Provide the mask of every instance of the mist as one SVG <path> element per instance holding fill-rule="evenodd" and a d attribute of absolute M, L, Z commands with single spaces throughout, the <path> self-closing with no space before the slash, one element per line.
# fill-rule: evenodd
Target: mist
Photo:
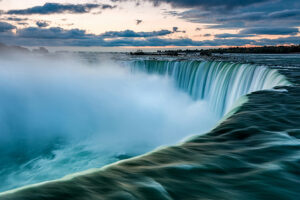
<path fill-rule="evenodd" d="M 202 134 L 210 130 L 219 118 L 210 110 L 205 101 L 194 101 L 186 94 L 176 89 L 173 82 L 166 77 L 137 73 L 131 74 L 130 69 L 108 60 L 91 65 L 75 57 L 49 58 L 27 56 L 17 56 L 16 59 L 0 59 L 0 153 L 4 162 L 0 165 L 0 177 L 3 181 L 0 185 L 0 191 L 10 189 L 24 185 L 59 178 L 68 174 L 92 168 L 99 167 L 118 160 L 122 156 L 129 157 L 139 155 L 163 145 L 175 144 L 184 138 L 194 134 Z"/>

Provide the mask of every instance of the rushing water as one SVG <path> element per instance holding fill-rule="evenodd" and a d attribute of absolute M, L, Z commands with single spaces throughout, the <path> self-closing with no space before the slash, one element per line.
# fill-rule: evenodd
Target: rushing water
<path fill-rule="evenodd" d="M 41 63 L 28 61 L 26 69 L 22 68 L 27 62 L 2 62 L 2 88 L 3 93 L 1 120 L 6 122 L 6 135 L 15 135 L 12 137 L 2 136 L 4 156 L 27 155 L 16 163 L 15 157 L 6 157 L 8 165 L 2 164 L 0 174 L 4 181 L 1 187 L 2 191 L 21 186 L 61 177 L 67 174 L 101 166 L 125 158 L 141 154 L 161 145 L 174 144 L 193 133 L 198 135 L 177 146 L 163 148 L 146 155 L 127 160 L 104 168 L 70 176 L 60 180 L 2 194 L 4 200 L 17 199 L 25 200 L 46 199 L 209 199 L 268 199 L 272 198 L 293 199 L 298 196 L 299 176 L 299 126 L 300 114 L 298 89 L 294 87 L 276 70 L 261 66 L 223 62 L 185 61 L 164 61 L 144 60 L 128 61 L 124 68 L 111 63 L 89 66 L 72 62 L 57 62 L 55 67 L 43 59 Z M 202 135 L 216 125 L 217 121 L 237 105 L 237 99 L 251 92 L 265 90 L 250 95 L 247 102 L 226 120 L 207 134 Z M 28 147 L 34 147 L 32 151 L 19 153 Z M 41 141 L 55 146 L 40 145 Z M 280 85 L 285 86 L 275 90 L 271 89 Z M 21 144 L 20 149 L 14 147 Z M 7 154 L 7 150 L 14 150 Z"/>
<path fill-rule="evenodd" d="M 162 61 L 145 60 L 141 61 L 137 61 L 133 62 L 133 70 L 141 70 L 149 74 L 156 73 L 170 76 L 176 83 L 177 87 L 185 91 L 195 100 L 207 100 L 214 111 L 220 116 L 222 116 L 227 113 L 237 100 L 242 96 L 251 92 L 260 90 L 269 89 L 279 85 L 289 85 L 289 82 L 280 74 L 275 70 L 271 70 L 266 67 L 246 64 L 237 64 L 228 62 L 182 61 Z"/>
<path fill-rule="evenodd" d="M 0 163 L 0 191 L 6 190 L 26 185 L 60 178 L 68 174 L 102 166 L 122 159 L 148 152 L 159 146 L 174 144 L 190 135 L 204 133 L 213 127 L 219 118 L 214 112 L 207 108 L 207 101 L 194 101 L 186 94 L 177 90 L 170 80 L 154 75 L 150 76 L 141 73 L 132 75 L 130 70 L 110 62 L 100 63 L 92 66 L 78 61 L 66 60 L 51 61 L 46 59 L 32 60 L 24 57 L 21 61 L 1 61 L 0 66 L 0 91 L 1 95 L 0 104 L 0 154 L 3 162 Z"/>

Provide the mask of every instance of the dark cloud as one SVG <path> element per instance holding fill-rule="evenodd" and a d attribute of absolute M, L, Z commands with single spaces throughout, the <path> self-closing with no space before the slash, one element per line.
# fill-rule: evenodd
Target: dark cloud
<path fill-rule="evenodd" d="M 270 45 L 287 44 L 300 44 L 300 37 L 295 36 L 295 37 L 280 38 L 276 39 L 262 39 L 257 42 L 257 45 Z"/>
<path fill-rule="evenodd" d="M 18 37 L 23 38 L 42 39 L 84 39 L 90 36 L 89 34 L 85 34 L 87 33 L 83 30 L 77 29 L 66 30 L 58 27 L 47 28 L 49 29 L 34 27 L 28 27 L 30 28 L 26 28 L 17 30 L 16 35 Z"/>
<path fill-rule="evenodd" d="M 26 22 L 18 22 L 18 25 L 24 25 L 22 26 L 27 25 L 29 24 Z"/>
<path fill-rule="evenodd" d="M 247 1 L 248 3 L 244 4 L 244 1 L 240 1 L 243 6 L 233 9 L 220 9 L 216 8 L 212 9 L 205 9 L 202 7 L 194 7 L 183 12 L 179 12 L 169 11 L 164 13 L 168 15 L 176 16 L 189 22 L 207 24 L 206 28 L 211 29 L 230 29 L 235 30 L 240 29 L 244 29 L 243 35 L 238 35 L 245 38 L 245 34 L 255 34 L 290 35 L 298 33 L 297 27 L 300 27 L 300 0 L 274 0 L 272 1 L 266 1 L 254 2 Z M 224 4 L 230 4 L 238 1 L 236 1 L 224 1 Z"/>
<path fill-rule="evenodd" d="M 5 19 L 5 20 L 10 21 L 16 21 L 17 22 L 24 21 L 28 20 L 28 18 L 24 18 L 12 17 L 8 17 L 6 18 Z"/>
<path fill-rule="evenodd" d="M 146 1 L 153 2 L 154 6 L 157 6 L 161 4 L 162 3 L 166 3 L 170 4 L 174 7 L 201 7 L 206 8 L 219 7 L 232 8 L 245 6 L 259 3 L 271 1 L 273 0 L 143 0 Z M 112 0 L 113 2 L 122 1 L 131 1 L 129 0 Z"/>
<path fill-rule="evenodd" d="M 119 38 L 145 38 L 163 36 L 168 35 L 174 33 L 171 31 L 167 30 L 163 30 L 148 32 L 135 32 L 131 30 L 119 31 L 114 31 L 106 32 L 102 34 L 98 35 L 92 34 L 88 34 L 85 30 L 75 29 L 71 29 L 67 30 L 59 27 L 44 28 L 36 27 L 31 27 L 27 28 L 19 29 L 16 32 L 16 36 L 19 37 L 23 38 L 42 39 L 82 39 L 80 40 L 93 38 L 94 39 Z"/>
<path fill-rule="evenodd" d="M 238 38 L 253 37 L 259 35 L 295 35 L 300 32 L 299 31 L 298 28 L 294 28 L 276 27 L 266 27 L 268 28 L 262 27 L 259 27 L 255 28 L 247 28 L 240 31 L 239 33 L 235 34 L 226 33 L 220 34 L 215 35 L 216 38 Z"/>
<path fill-rule="evenodd" d="M 173 32 L 177 32 L 179 28 L 177 27 L 173 27 Z"/>
<path fill-rule="evenodd" d="M 181 33 L 185 33 L 187 32 L 183 30 L 179 30 L 179 28 L 177 27 L 173 27 L 173 31 L 174 33 L 178 33 L 183 32 Z"/>
<path fill-rule="evenodd" d="M 299 32 L 298 28 L 294 28 L 278 27 L 258 27 L 254 28 L 249 28 L 245 29 L 240 32 L 242 34 L 250 34 L 267 35 L 294 35 L 298 33 L 300 33 Z"/>
<path fill-rule="evenodd" d="M 160 38 L 156 36 L 159 31 L 147 32 L 140 32 L 136 33 L 138 37 L 127 37 L 126 30 L 124 33 L 116 32 L 111 32 L 113 37 L 104 36 L 105 34 L 100 35 L 90 34 L 83 30 L 75 29 L 66 30 L 61 28 L 46 28 L 31 27 L 17 30 L 15 35 L 13 32 L 6 32 L 0 33 L 0 42 L 8 43 L 11 45 L 40 46 L 96 46 L 109 47 L 132 46 L 150 46 L 154 47 L 163 46 L 199 46 L 197 47 L 206 46 L 233 46 L 256 45 L 267 45 L 290 44 L 298 44 L 300 40 L 300 37 L 295 36 L 291 37 L 284 37 L 276 39 L 247 39 L 231 37 L 232 38 L 218 38 L 211 40 L 195 41 L 187 38 L 177 39 Z M 154 33 L 156 34 L 149 34 Z"/>
<path fill-rule="evenodd" d="M 245 23 L 241 22 L 233 22 L 231 23 L 220 24 L 210 25 L 206 26 L 206 28 L 213 29 L 236 29 L 243 28 L 245 27 Z"/>
<path fill-rule="evenodd" d="M 288 37 L 290 38 L 270 39 L 257 40 L 241 39 L 218 39 L 214 40 L 194 41 L 190 39 L 168 39 L 156 38 L 136 39 L 128 38 L 109 40 L 104 40 L 101 38 L 93 38 L 78 40 L 79 39 L 67 40 L 54 40 L 56 41 L 46 40 L 29 42 L 28 40 L 23 40 L 21 44 L 26 45 L 26 44 L 38 46 L 89 46 L 115 47 L 130 46 L 134 46 L 138 47 L 145 46 L 157 47 L 162 46 L 183 46 L 181 47 L 190 46 L 199 46 L 197 47 L 206 46 L 218 46 L 222 45 L 229 46 L 242 46 L 250 44 L 253 45 L 267 45 L 290 44 L 295 44 L 295 42 L 299 41 L 300 37 Z"/>
<path fill-rule="evenodd" d="M 148 32 L 135 32 L 131 30 L 126 30 L 124 31 L 114 31 L 106 32 L 100 35 L 101 36 L 107 38 L 127 37 L 153 37 L 169 35 L 170 34 L 174 32 L 168 30 L 164 30 Z"/>
<path fill-rule="evenodd" d="M 226 33 L 222 34 L 219 34 L 215 35 L 215 38 L 238 38 L 251 37 L 256 35 L 246 34 L 235 34 Z"/>
<path fill-rule="evenodd" d="M 163 30 L 147 32 L 136 32 L 132 30 L 118 31 L 112 31 L 106 32 L 100 35 L 101 37 L 106 38 L 147 38 L 152 37 L 165 36 L 174 33 L 176 33 L 180 32 L 184 33 L 186 32 L 178 29 L 180 28 L 176 27 L 174 27 L 173 26 L 172 31 L 168 30 Z"/>
<path fill-rule="evenodd" d="M 165 11 L 165 15 L 170 15 L 195 23 L 207 24 L 206 28 L 211 29 L 230 29 L 235 30 L 236 34 L 229 33 L 217 34 L 214 40 L 195 41 L 187 38 L 173 39 L 162 38 L 160 37 L 180 32 L 186 33 L 175 25 L 172 30 L 163 30 L 144 32 L 136 32 L 132 30 L 116 31 L 110 31 L 99 35 L 89 34 L 84 30 L 76 29 L 67 30 L 59 27 L 47 28 L 47 24 L 43 22 L 37 22 L 37 27 L 33 27 L 18 29 L 14 26 L 8 23 L 0 22 L 0 41 L 4 40 L 21 45 L 42 46 L 144 46 L 219 46 L 226 45 L 230 46 L 259 45 L 299 44 L 300 10 L 300 0 L 140 0 L 140 2 L 146 1 L 153 2 L 155 6 L 164 3 L 168 3 L 175 7 L 182 7 L 187 8 L 184 12 L 176 11 Z M 89 12 L 93 9 L 111 9 L 116 7 L 108 4 L 69 4 L 47 3 L 42 6 L 36 6 L 28 9 L 7 11 L 7 14 L 18 14 L 22 15 L 39 14 L 68 13 L 85 13 Z M 267 37 L 264 35 L 286 35 L 277 39 L 254 39 L 254 36 Z M 17 21 L 22 18 L 16 18 L 12 16 L 11 21 Z M 139 25 L 143 20 L 137 19 L 135 24 Z M 113 2 L 126 1 L 128 0 L 112 0 Z M 209 37 L 212 34 L 206 34 L 201 36 Z M 197 28 L 196 31 L 208 32 Z M 16 33 L 11 32 L 12 29 L 16 29 Z"/>
<path fill-rule="evenodd" d="M 300 17 L 300 9 L 291 9 L 289 10 L 287 9 L 285 10 L 273 12 L 269 14 L 268 15 L 269 18 L 278 19 L 291 18 Z"/>
<path fill-rule="evenodd" d="M 137 19 L 136 21 L 136 25 L 138 25 L 142 23 L 144 21 L 142 20 Z"/>
<path fill-rule="evenodd" d="M 38 21 L 37 20 L 36 25 L 41 28 L 49 26 L 49 24 L 47 22 L 43 21 Z"/>
<path fill-rule="evenodd" d="M 4 22 L 0 22 L 0 33 L 3 32 L 11 31 L 12 30 L 16 28 L 16 27 L 8 23 Z"/>
<path fill-rule="evenodd" d="M 42 14 L 46 14 L 65 13 L 86 13 L 91 12 L 89 11 L 96 8 L 103 9 L 111 9 L 116 7 L 111 5 L 105 4 L 68 4 L 50 3 L 46 3 L 42 6 L 37 6 L 25 9 L 15 10 L 10 10 L 5 13 L 8 14 L 23 15 Z"/>

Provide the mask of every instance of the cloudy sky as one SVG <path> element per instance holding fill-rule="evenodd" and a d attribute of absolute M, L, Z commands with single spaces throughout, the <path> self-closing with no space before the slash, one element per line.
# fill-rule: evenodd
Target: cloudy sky
<path fill-rule="evenodd" d="M 0 42 L 12 45 L 34 46 L 73 47 L 105 48 L 109 47 L 120 48 L 165 48 L 178 47 L 182 48 L 193 47 L 201 48 L 206 47 L 243 46 L 261 45 L 300 44 L 300 0 L 88 0 L 84 1 L 74 0 L 0 0 Z"/>

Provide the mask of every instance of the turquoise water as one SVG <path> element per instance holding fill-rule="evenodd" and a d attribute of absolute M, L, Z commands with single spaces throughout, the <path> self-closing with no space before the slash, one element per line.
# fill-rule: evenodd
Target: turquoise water
<path fill-rule="evenodd" d="M 195 135 L 179 145 L 162 148 L 148 154 L 88 172 L 82 175 L 74 174 L 62 180 L 56 181 L 2 194 L 3 199 L 168 199 L 268 199 L 272 198 L 285 199 L 295 199 L 299 194 L 299 172 L 299 134 L 300 108 L 299 89 L 291 84 L 287 79 L 276 70 L 261 65 L 236 64 L 228 62 L 136 60 L 138 61 L 126 61 L 125 65 L 112 67 L 113 63 L 106 63 L 100 71 L 94 64 L 88 72 L 84 68 L 65 68 L 66 62 L 62 63 L 63 71 L 56 68 L 38 76 L 42 79 L 18 73 L 17 79 L 24 78 L 23 83 L 14 85 L 8 80 L 6 86 L 14 87 L 14 94 L 21 95 L 17 91 L 29 90 L 35 94 L 47 91 L 43 99 L 30 95 L 29 102 L 48 102 L 45 107 L 39 106 L 35 113 L 42 122 L 48 110 L 54 110 L 50 117 L 59 118 L 51 130 L 62 129 L 61 133 L 53 139 L 54 147 L 45 147 L 34 157 L 20 163 L 12 162 L 9 167 L 3 164 L 1 176 L 7 181 L 2 191 L 43 181 L 56 179 L 71 173 L 93 168 L 97 168 L 119 160 L 128 158 L 148 152 L 158 146 L 175 144 L 188 136 Z M 236 105 L 241 97 L 247 100 L 224 121 L 216 127 L 217 122 Z M 80 127 L 79 132 L 62 128 L 60 122 L 76 128 Z M 7 112 L 13 116 L 23 116 L 12 108 Z M 25 99 L 23 95 L 5 101 L 6 105 L 17 99 Z M 85 129 L 92 127 L 96 132 L 82 133 Z M 90 117 L 84 122 L 76 114 Z M 33 110 L 25 110 L 26 116 L 32 116 Z M 49 126 L 42 124 L 39 129 L 49 130 Z M 56 103 L 49 108 L 49 100 Z M 94 126 L 103 123 L 105 128 Z M 28 85 L 29 80 L 34 80 L 34 84 Z M 27 117 L 20 117 L 20 124 Z M 36 124 L 27 120 L 26 125 Z M 28 136 L 35 129 L 28 129 Z M 49 95 L 49 84 L 53 90 Z M 244 95 L 257 91 L 246 97 Z M 79 140 L 70 139 L 76 136 Z M 34 85 L 38 87 L 31 91 Z M 273 88 L 280 85 L 284 87 Z"/>
<path fill-rule="evenodd" d="M 182 61 L 164 61 L 144 60 L 142 61 L 135 61 L 132 63 L 133 67 L 133 71 L 140 70 L 149 74 L 158 73 L 156 74 L 166 75 L 172 78 L 178 88 L 186 92 L 195 100 L 201 100 L 203 99 L 209 102 L 212 110 L 220 116 L 222 116 L 230 110 L 230 109 L 239 98 L 254 91 L 269 89 L 271 89 L 276 86 L 283 85 L 290 85 L 283 75 L 279 74 L 277 70 L 272 70 L 267 67 L 247 64 L 237 64 L 229 62 Z"/>

